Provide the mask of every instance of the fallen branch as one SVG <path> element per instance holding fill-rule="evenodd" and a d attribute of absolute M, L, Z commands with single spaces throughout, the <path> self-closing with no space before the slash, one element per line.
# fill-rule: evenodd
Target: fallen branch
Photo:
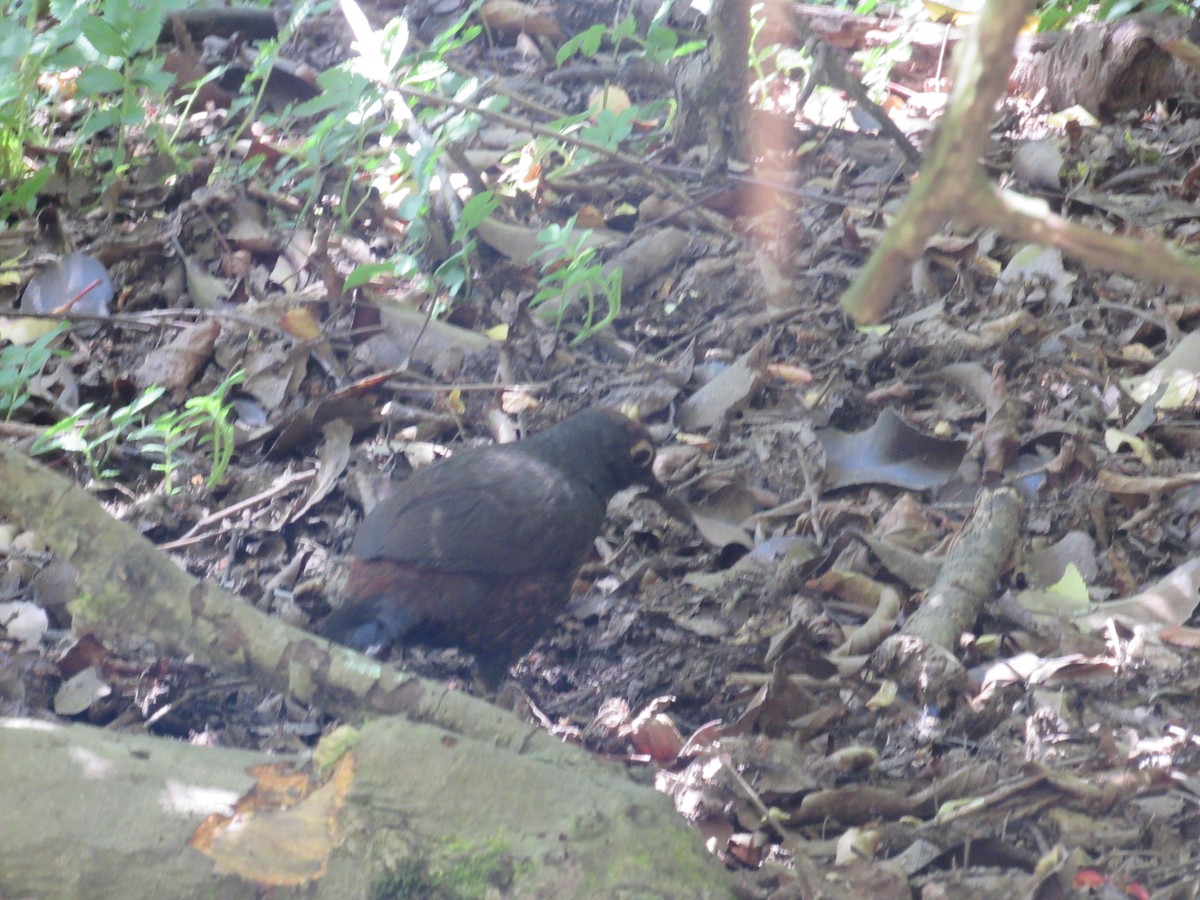
<path fill-rule="evenodd" d="M 871 668 L 894 677 L 932 704 L 945 705 L 956 695 L 967 690 L 966 674 L 955 653 L 962 635 L 973 628 L 983 605 L 992 596 L 1018 536 L 1022 504 L 1014 489 L 1005 487 L 981 492 L 971 518 L 963 528 L 942 566 L 935 584 L 926 595 L 920 607 L 908 620 L 901 632 L 886 639 L 871 657 Z"/>
<path fill-rule="evenodd" d="M 730 878 L 660 794 L 632 782 L 616 766 L 564 766 L 545 759 L 519 755 L 490 742 L 456 738 L 442 730 L 393 718 L 368 723 L 353 748 L 355 776 L 339 802 L 318 804 L 295 815 L 254 804 L 227 833 L 217 859 L 248 876 L 214 873 L 214 861 L 188 846 L 194 830 L 210 814 L 225 814 L 256 782 L 250 770 L 282 772 L 291 758 L 27 719 L 0 719 L 0 778 L 6 786 L 0 810 L 0 897 L 259 898 L 270 884 L 299 884 L 320 873 L 304 890 L 305 897 L 371 897 L 396 870 L 442 872 L 456 864 L 491 867 L 475 877 L 507 887 L 506 895 L 609 899 L 636 887 L 639 895 L 688 898 L 729 896 Z"/>

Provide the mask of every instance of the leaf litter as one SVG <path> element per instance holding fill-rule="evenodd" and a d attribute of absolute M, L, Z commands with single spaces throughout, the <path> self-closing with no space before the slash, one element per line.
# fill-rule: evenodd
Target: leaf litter
<path fill-rule="evenodd" d="M 373 259 L 394 243 L 373 208 L 371 228 L 285 236 L 262 224 L 292 209 L 251 181 L 185 197 L 161 190 L 174 220 L 142 230 L 136 258 L 113 251 L 114 311 L 101 332 L 64 341 L 68 386 L 38 391 L 29 425 L 44 426 L 83 401 L 129 400 L 152 381 L 182 398 L 210 392 L 237 368 L 249 374 L 237 397 L 238 452 L 227 476 L 211 493 L 194 477 L 181 497 L 162 497 L 147 458 L 122 446 L 111 478 L 90 481 L 98 497 L 190 569 L 291 622 L 309 626 L 324 613 L 363 498 L 409 446 L 485 440 L 504 391 L 532 399 L 506 422 L 549 423 L 577 405 L 611 403 L 638 410 L 661 443 L 676 514 L 637 498 L 619 499 L 566 617 L 514 670 L 542 724 L 601 753 L 647 767 L 720 858 L 748 870 L 748 896 L 785 896 L 815 868 L 886 896 L 935 882 L 977 892 L 1078 888 L 1120 878 L 1130 894 L 1195 883 L 1188 856 L 1199 668 L 1195 661 L 1200 463 L 1194 425 L 1196 303 L 982 234 L 966 244 L 932 246 L 886 331 L 853 330 L 835 301 L 877 239 L 879 184 L 838 181 L 839 205 L 805 200 L 722 220 L 738 240 L 694 218 L 683 228 L 654 225 L 613 326 L 579 348 L 522 307 L 534 278 L 525 262 L 539 223 L 491 223 L 484 232 L 498 254 L 480 259 L 477 300 L 432 323 L 419 308 L 434 300 L 418 286 L 383 275 L 354 300 L 338 287 L 366 252 Z M 34 534 L 8 536 L 0 624 L 12 627 L 3 657 L 17 661 L 20 641 L 39 643 L 64 687 L 55 699 L 47 670 L 20 664 L 5 710 L 48 709 L 103 724 L 135 714 L 159 733 L 230 745 L 292 750 L 311 745 L 323 727 L 321 713 L 138 646 L 98 647 L 67 635 L 66 601 L 39 602 L 49 618 L 30 629 L 17 597 L 46 561 Z M 1151 116 L 1134 126 L 1102 126 L 1096 160 L 1109 174 L 1182 139 L 1180 122 Z M 834 181 L 845 160 L 865 159 L 879 139 L 838 132 L 796 158 L 804 178 Z M 1184 184 L 1163 170 L 1141 189 L 1077 213 L 1100 228 Z M 405 654 L 405 665 L 466 687 L 467 662 L 454 652 Z M 625 204 L 624 184 L 603 178 L 560 202 Z M 1014 528 L 984 521 L 983 499 L 1011 487 Z M 793 241 L 764 242 L 770 217 L 794 220 Z M 1156 219 L 1163 237 L 1188 239 L 1186 219 Z M 90 233 L 88 244 L 117 249 L 113 234 Z M 1057 191 L 1040 155 L 1036 182 Z"/>

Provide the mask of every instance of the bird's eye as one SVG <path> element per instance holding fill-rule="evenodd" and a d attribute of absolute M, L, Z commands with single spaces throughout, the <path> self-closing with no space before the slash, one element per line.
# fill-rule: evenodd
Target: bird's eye
<path fill-rule="evenodd" d="M 653 446 L 649 441 L 642 440 L 634 444 L 630 451 L 630 458 L 636 468 L 643 469 L 649 468 L 653 462 L 655 455 L 655 451 Z"/>

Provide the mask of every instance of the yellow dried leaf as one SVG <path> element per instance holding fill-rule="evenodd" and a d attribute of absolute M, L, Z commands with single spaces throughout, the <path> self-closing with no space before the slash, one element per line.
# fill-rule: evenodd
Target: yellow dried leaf
<path fill-rule="evenodd" d="M 289 334 L 301 340 L 311 341 L 322 338 L 322 332 L 319 324 L 309 309 L 305 308 L 288 309 L 281 318 L 281 326 Z"/>
<path fill-rule="evenodd" d="M 628 94 L 620 86 L 610 85 L 594 91 L 589 100 L 589 108 L 593 120 L 600 111 L 605 110 L 618 114 L 626 110 L 632 105 Z"/>
<path fill-rule="evenodd" d="M 354 779 L 355 757 L 348 752 L 335 765 L 331 779 L 313 790 L 308 775 L 273 766 L 255 767 L 252 773 L 259 779 L 253 789 L 239 800 L 232 815 L 212 814 L 198 827 L 189 840 L 189 846 L 214 860 L 218 872 L 234 874 L 265 887 L 302 885 L 325 875 L 329 856 L 341 839 L 339 816 Z"/>
<path fill-rule="evenodd" d="M 59 320 L 36 318 L 14 318 L 0 317 L 0 340 L 8 341 L 16 345 L 23 345 L 30 344 L 59 326 Z"/>

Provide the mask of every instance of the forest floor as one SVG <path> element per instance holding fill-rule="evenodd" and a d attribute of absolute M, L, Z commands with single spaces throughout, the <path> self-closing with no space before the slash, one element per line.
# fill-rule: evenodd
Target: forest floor
<path fill-rule="evenodd" d="M 412 223 L 342 157 L 291 170 L 313 133 L 259 132 L 213 106 L 179 133 L 190 163 L 164 180 L 154 144 L 133 147 L 141 165 L 100 193 L 88 176 L 59 168 L 40 215 L 14 221 L 4 240 L 42 248 L 57 229 L 104 264 L 115 288 L 110 310 L 70 331 L 3 431 L 24 448 L 80 405 L 125 409 L 155 382 L 168 389 L 140 422 L 213 392 L 239 369 L 246 378 L 228 389 L 237 446 L 219 484 L 206 486 L 211 451 L 181 446 L 167 493 L 159 454 L 127 430 L 99 471 L 67 446 L 38 458 L 73 477 L 189 571 L 300 627 L 314 626 L 334 604 L 348 546 L 364 507 L 394 470 L 520 429 L 534 431 L 588 405 L 635 411 L 660 444 L 658 476 L 686 506 L 690 520 L 632 492 L 618 496 L 566 613 L 512 670 L 519 691 L 502 692 L 519 714 L 604 755 L 651 767 L 724 861 L 747 870 L 746 896 L 786 896 L 795 855 L 854 868 L 861 896 L 903 896 L 934 882 L 956 896 L 1058 896 L 1089 887 L 1106 896 L 1192 896 L 1200 868 L 1189 847 L 1199 829 L 1192 764 L 1199 769 L 1200 675 L 1191 620 L 1200 590 L 1200 435 L 1196 415 L 1198 302 L 989 232 L 939 235 L 879 327 L 855 328 L 837 302 L 887 227 L 915 175 L 892 140 L 856 126 L 839 93 L 819 92 L 796 110 L 797 86 L 777 71 L 757 97 L 748 165 L 716 184 L 700 181 L 701 161 L 654 138 L 635 145 L 655 175 L 608 157 L 571 168 L 505 123 L 486 120 L 459 144 L 491 184 L 511 186 L 499 217 L 470 251 L 468 295 L 429 277 L 452 256 L 432 235 L 412 270 L 341 290 L 354 267 L 395 257 L 411 237 Z M 112 689 L 63 700 L 80 661 L 48 568 L 8 534 L 0 601 L 29 600 L 49 611 L 51 628 L 30 644 L 0 641 L 0 663 L 13 677 L 5 712 L 52 714 L 205 743 L 283 751 L 309 749 L 331 724 L 330 716 L 239 679 L 134 647 L 89 649 L 86 664 Z M 1013 102 L 996 133 L 988 168 L 1081 224 L 1189 245 L 1196 237 L 1197 121 L 1159 111 L 1069 132 Z M 922 604 L 983 490 L 1005 485 L 1020 495 L 1020 529 L 981 613 L 954 648 L 970 676 L 960 694 L 922 701 L 871 665 L 871 651 Z M 580 305 L 553 316 L 530 307 L 544 273 L 530 255 L 543 228 L 573 218 L 592 227 L 604 259 L 622 255 L 627 277 L 614 321 L 579 342 Z M 554 67 L 524 38 L 456 50 L 454 62 L 564 115 L 586 110 L 602 66 L 585 58 Z M 308 20 L 284 53 L 319 70 L 353 55 L 346 24 L 334 13 Z M 473 690 L 466 653 L 405 647 L 397 658 L 423 675 Z M 909 106 L 905 127 L 920 147 L 937 118 Z M 226 157 L 252 152 L 251 133 L 274 161 L 253 170 Z M 1052 144 L 1066 178 L 1047 180 L 1036 155 Z M 70 118 L 48 125 L 48 145 L 72 140 Z M 635 102 L 650 104 L 664 88 L 626 85 Z M 663 181 L 697 198 L 683 209 Z"/>

